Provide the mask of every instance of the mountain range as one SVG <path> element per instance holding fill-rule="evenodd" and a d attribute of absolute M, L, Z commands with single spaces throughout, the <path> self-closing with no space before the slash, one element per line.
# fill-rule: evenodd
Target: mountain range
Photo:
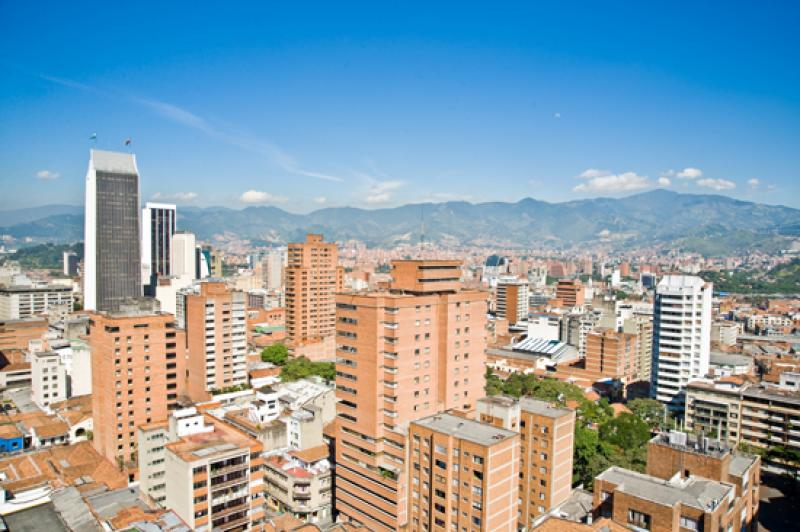
<path fill-rule="evenodd" d="M 695 251 L 709 255 L 721 255 L 756 249 L 771 251 L 788 247 L 800 234 L 800 210 L 739 200 L 719 195 L 684 194 L 660 189 L 621 198 L 601 198 L 552 203 L 526 198 L 514 203 L 497 202 L 471 203 L 461 201 L 417 204 L 371 210 L 348 207 L 325 208 L 306 214 L 293 214 L 273 206 L 252 206 L 240 210 L 222 207 L 178 207 L 178 228 L 194 232 L 200 240 L 211 241 L 220 238 L 250 239 L 255 244 L 280 244 L 301 239 L 306 232 L 321 232 L 330 240 L 358 239 L 372 246 L 391 246 L 401 243 L 418 243 L 423 229 L 425 240 L 444 244 L 504 247 L 543 247 L 562 248 L 599 244 L 618 249 L 653 245 Z M 69 242 L 82 240 L 83 215 L 81 206 L 49 206 L 0 212 L 0 234 L 35 242 Z"/>

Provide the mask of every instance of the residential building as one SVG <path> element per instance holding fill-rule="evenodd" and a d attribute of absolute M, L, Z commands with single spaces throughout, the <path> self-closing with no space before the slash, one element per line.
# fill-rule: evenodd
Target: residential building
<path fill-rule="evenodd" d="M 684 408 L 686 387 L 690 380 L 704 377 L 709 370 L 712 284 L 704 282 L 700 277 L 681 275 L 667 275 L 656 286 L 654 312 L 652 379 L 651 394 L 658 400 L 668 405 L 671 410 L 680 411 Z"/>
<path fill-rule="evenodd" d="M 209 400 L 212 391 L 245 384 L 247 380 L 246 358 L 247 352 L 246 307 L 244 292 L 229 289 L 223 281 L 208 281 L 199 283 L 183 296 L 185 303 L 185 328 L 188 359 L 187 366 L 188 373 L 187 390 L 190 398 L 195 401 Z"/>
<path fill-rule="evenodd" d="M 502 396 L 479 399 L 477 412 L 481 421 L 521 433 L 519 478 L 517 487 L 520 503 L 518 524 L 532 530 L 537 519 L 566 501 L 572 493 L 571 485 L 572 481 L 575 416 L 575 411 L 555 406 L 547 402 L 526 397 L 519 400 Z"/>
<path fill-rule="evenodd" d="M 129 471 L 129 477 L 134 478 L 137 457 L 136 448 L 136 426 L 167 419 L 169 409 L 176 408 L 179 395 L 184 394 L 185 372 L 185 344 L 184 331 L 175 328 L 174 316 L 160 312 L 156 300 L 141 298 L 118 304 L 113 310 L 91 314 L 89 334 L 89 344 L 92 356 L 92 409 L 94 421 L 93 447 L 106 459 Z"/>
<path fill-rule="evenodd" d="M 145 295 L 153 296 L 158 277 L 167 277 L 172 275 L 172 239 L 176 229 L 177 207 L 173 204 L 168 204 L 147 202 L 142 210 L 141 247 L 142 273 L 142 283 L 145 287 Z"/>
<path fill-rule="evenodd" d="M 0 320 L 16 320 L 29 318 L 56 311 L 60 314 L 64 314 L 64 309 L 67 309 L 67 313 L 71 311 L 74 299 L 71 286 L 29 282 L 26 278 L 20 277 L 26 281 L 22 284 L 0 286 Z"/>
<path fill-rule="evenodd" d="M 286 512 L 308 523 L 323 524 L 332 522 L 333 476 L 329 455 L 329 449 L 326 443 L 301 450 L 292 450 L 282 453 L 273 454 L 265 459 L 264 475 L 265 491 L 270 509 L 276 512 Z"/>
<path fill-rule="evenodd" d="M 585 299 L 585 288 L 579 279 L 562 279 L 557 282 L 555 298 L 560 302 L 560 306 L 571 308 L 584 305 Z"/>
<path fill-rule="evenodd" d="M 194 234 L 186 231 L 177 231 L 172 235 L 171 244 L 171 275 L 181 278 L 186 278 L 195 279 L 200 277 L 197 274 L 197 252 L 196 239 Z"/>
<path fill-rule="evenodd" d="M 652 316 L 645 314 L 634 314 L 634 316 L 624 321 L 622 329 L 623 332 L 636 335 L 637 340 L 634 366 L 637 380 L 642 381 L 651 382 L 652 374 L 653 324 Z"/>
<path fill-rule="evenodd" d="M 586 342 L 588 333 L 592 331 L 597 326 L 601 319 L 603 313 L 599 310 L 583 311 L 578 311 L 574 310 L 562 317 L 561 322 L 560 340 L 576 348 L 581 357 L 586 357 Z"/>
<path fill-rule="evenodd" d="M 509 325 L 515 325 L 522 322 L 527 322 L 528 318 L 528 281 L 525 279 L 520 279 L 509 277 L 502 277 L 497 281 L 496 296 L 496 312 L 499 317 L 508 319 Z"/>
<path fill-rule="evenodd" d="M 598 378 L 608 378 L 620 381 L 626 385 L 638 380 L 636 368 L 637 344 L 637 339 L 636 335 L 617 331 L 612 329 L 602 329 L 587 333 L 585 364 L 586 371 Z"/>
<path fill-rule="evenodd" d="M 486 293 L 463 289 L 460 280 L 461 262 L 449 260 L 393 261 L 391 290 L 356 294 L 338 294 L 336 301 L 337 378 L 336 487 L 336 507 L 343 519 L 360 523 L 377 530 L 394 530 L 408 521 L 406 480 L 407 468 L 405 449 L 408 423 L 449 409 L 474 410 L 477 399 L 483 396 L 486 340 Z"/>
<path fill-rule="evenodd" d="M 84 309 L 105 311 L 128 298 L 142 296 L 141 282 L 139 177 L 134 154 L 91 150 L 89 166 L 86 178 L 84 275 L 83 279 L 84 297 Z"/>
<path fill-rule="evenodd" d="M 42 410 L 50 412 L 50 404 L 64 401 L 67 397 L 67 380 L 66 371 L 57 352 L 47 350 L 30 352 L 31 368 L 31 399 Z"/>
<path fill-rule="evenodd" d="M 736 345 L 740 329 L 739 324 L 732 322 L 726 322 L 714 321 L 711 326 L 711 340 L 718 343 L 720 347 L 732 347 Z"/>
<path fill-rule="evenodd" d="M 528 325 L 527 329 L 529 338 L 536 338 L 546 340 L 553 340 L 558 341 L 560 338 L 561 320 L 561 316 L 556 314 L 547 314 L 537 313 L 529 316 Z"/>
<path fill-rule="evenodd" d="M 288 261 L 285 272 L 286 276 L 286 326 L 287 336 L 293 349 L 302 351 L 306 344 L 328 343 L 333 348 L 333 337 L 335 333 L 336 293 L 343 289 L 343 269 L 338 266 L 338 250 L 335 243 L 327 243 L 323 241 L 323 236 L 318 234 L 308 234 L 304 243 L 290 243 L 288 247 Z M 310 358 L 332 358 L 333 353 L 308 348 L 309 354 L 314 353 Z"/>
<path fill-rule="evenodd" d="M 410 422 L 408 443 L 410 463 L 408 470 L 408 504 L 410 519 L 407 529 L 411 531 L 444 530 L 516 531 L 518 507 L 517 484 L 520 473 L 520 435 L 516 432 L 444 412 Z"/>
<path fill-rule="evenodd" d="M 283 248 L 269 250 L 262 259 L 264 282 L 264 288 L 269 291 L 282 291 L 284 287 L 284 270 L 287 260 L 287 251 Z"/>

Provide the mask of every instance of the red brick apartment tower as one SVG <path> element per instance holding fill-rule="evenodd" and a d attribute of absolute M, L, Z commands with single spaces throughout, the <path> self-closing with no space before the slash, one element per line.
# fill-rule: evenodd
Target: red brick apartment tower
<path fill-rule="evenodd" d="M 483 396 L 487 298 L 486 292 L 462 289 L 460 261 L 393 261 L 393 280 L 390 291 L 361 294 L 339 294 L 336 299 L 337 386 L 336 505 L 342 519 L 361 523 L 375 530 L 395 530 L 408 522 L 406 445 L 409 422 L 451 409 L 474 411 L 477 399 Z"/>
<path fill-rule="evenodd" d="M 619 332 L 612 329 L 604 329 L 587 333 L 586 344 L 586 350 L 585 369 L 598 377 L 605 377 L 621 380 L 625 385 L 638 380 L 637 369 L 637 335 L 629 333 Z"/>
<path fill-rule="evenodd" d="M 127 469 L 131 478 L 135 477 L 137 456 L 136 446 L 138 425 L 167 420 L 169 410 L 175 407 L 179 395 L 184 394 L 185 372 L 184 332 L 175 328 L 174 315 L 159 312 L 157 301 L 150 299 L 139 299 L 128 303 L 119 304 L 115 310 L 90 314 L 89 341 L 92 357 L 92 378 L 93 446 L 106 459 Z"/>
<path fill-rule="evenodd" d="M 343 269 L 338 266 L 338 250 L 335 243 L 327 243 L 323 241 L 323 236 L 318 234 L 308 234 L 304 243 L 289 243 L 288 248 L 288 263 L 285 271 L 286 279 L 286 332 L 291 345 L 295 347 L 322 342 L 327 338 L 332 338 L 335 333 L 336 293 L 343 289 Z"/>
<path fill-rule="evenodd" d="M 556 288 L 556 299 L 560 300 L 565 307 L 573 307 L 583 305 L 585 301 L 585 290 L 580 280 L 574 279 L 575 280 L 563 279 L 558 281 Z"/>

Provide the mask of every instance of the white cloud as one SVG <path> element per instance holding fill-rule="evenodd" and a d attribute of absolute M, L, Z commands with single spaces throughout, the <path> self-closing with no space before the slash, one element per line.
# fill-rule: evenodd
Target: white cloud
<path fill-rule="evenodd" d="M 619 174 L 614 174 L 594 169 L 589 169 L 581 174 L 579 177 L 587 179 L 587 181 L 573 188 L 573 192 L 610 192 L 631 191 L 643 189 L 652 186 L 652 184 L 648 177 L 639 175 L 634 172 L 626 172 Z"/>
<path fill-rule="evenodd" d="M 669 177 L 665 176 L 660 176 L 658 179 L 658 185 L 664 187 L 668 187 L 671 185 L 671 181 Z"/>
<path fill-rule="evenodd" d="M 676 173 L 676 176 L 683 179 L 696 179 L 702 177 L 703 173 L 700 169 L 692 167 L 688 167 Z"/>
<path fill-rule="evenodd" d="M 735 183 L 729 180 L 724 179 L 704 178 L 697 181 L 698 186 L 712 189 L 718 191 L 727 190 L 732 189 L 736 187 Z"/>
<path fill-rule="evenodd" d="M 249 190 L 240 195 L 240 201 L 247 204 L 281 203 L 287 201 L 286 197 L 271 194 L 267 192 L 254 190 Z"/>
<path fill-rule="evenodd" d="M 60 177 L 60 173 L 49 170 L 41 170 L 36 173 L 36 177 L 39 179 L 50 180 L 56 179 Z"/>
<path fill-rule="evenodd" d="M 327 202 L 327 198 L 324 196 L 318 196 L 313 199 L 314 203 L 320 204 L 321 205 L 326 203 Z"/>
<path fill-rule="evenodd" d="M 178 201 L 189 202 L 193 201 L 198 198 L 198 194 L 195 192 L 177 192 L 172 194 L 168 194 L 157 192 L 151 198 L 155 200 L 170 201 Z"/>
<path fill-rule="evenodd" d="M 559 119 L 561 118 L 561 114 L 560 112 L 556 112 L 555 114 L 554 112 L 554 117 L 555 119 Z"/>
<path fill-rule="evenodd" d="M 380 181 L 369 175 L 355 171 L 354 174 L 364 180 L 367 184 L 367 192 L 364 201 L 369 204 L 379 204 L 389 202 L 392 198 L 392 193 L 408 183 L 400 180 L 388 180 Z"/>
<path fill-rule="evenodd" d="M 756 189 L 760 184 L 760 180 L 756 178 L 752 178 L 747 181 L 748 186 L 752 189 Z"/>

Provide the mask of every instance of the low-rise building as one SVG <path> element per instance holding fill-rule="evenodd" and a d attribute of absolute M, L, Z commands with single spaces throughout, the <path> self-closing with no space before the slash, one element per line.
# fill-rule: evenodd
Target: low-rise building
<path fill-rule="evenodd" d="M 269 505 L 273 511 L 286 512 L 309 523 L 321 524 L 330 522 L 332 517 L 331 507 L 332 497 L 332 473 L 329 458 L 329 449 L 326 443 L 303 450 L 294 450 L 269 456 L 265 459 L 265 489 Z"/>

